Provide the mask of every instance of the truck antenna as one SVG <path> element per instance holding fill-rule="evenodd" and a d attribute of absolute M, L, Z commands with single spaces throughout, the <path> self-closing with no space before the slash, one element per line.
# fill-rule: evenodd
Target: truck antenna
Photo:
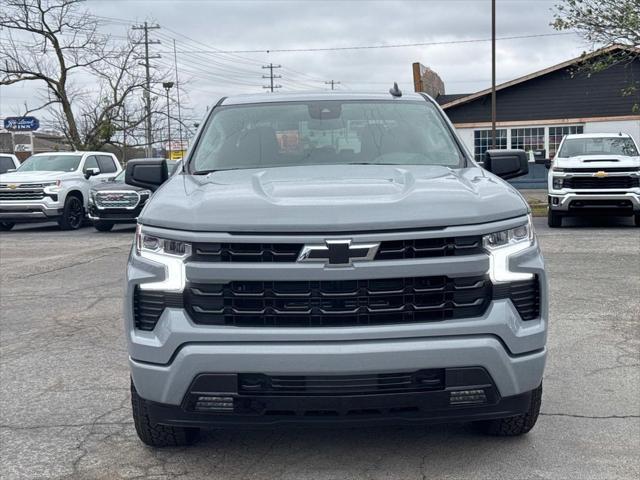
<path fill-rule="evenodd" d="M 393 88 L 390 89 L 389 92 L 393 97 L 397 97 L 398 98 L 402 96 L 402 92 L 399 88 L 397 82 L 394 82 Z"/>

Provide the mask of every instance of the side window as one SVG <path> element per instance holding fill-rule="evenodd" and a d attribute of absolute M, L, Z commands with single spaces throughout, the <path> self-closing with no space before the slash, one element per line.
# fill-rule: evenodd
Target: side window
<path fill-rule="evenodd" d="M 86 173 L 88 168 L 99 168 L 99 166 L 97 160 L 95 156 L 90 156 L 86 158 L 85 164 L 83 168 L 83 172 Z"/>
<path fill-rule="evenodd" d="M 0 156 L 0 174 L 2 173 L 6 173 L 8 170 L 16 168 L 11 157 L 5 156 Z"/>
<path fill-rule="evenodd" d="M 98 156 L 97 158 L 101 174 L 102 173 L 113 173 L 117 171 L 116 166 L 112 157 L 108 156 Z"/>

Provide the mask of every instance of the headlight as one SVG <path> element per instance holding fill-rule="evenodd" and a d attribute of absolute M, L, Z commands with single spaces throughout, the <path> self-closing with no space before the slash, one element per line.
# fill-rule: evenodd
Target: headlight
<path fill-rule="evenodd" d="M 140 202 L 141 204 L 147 201 L 149 198 L 151 194 L 151 191 L 149 190 L 142 190 L 137 192 L 140 198 Z"/>
<path fill-rule="evenodd" d="M 493 233 L 483 236 L 483 245 L 485 249 L 490 255 L 490 269 L 489 271 L 491 279 L 494 283 L 502 283 L 514 281 L 527 280 L 533 278 L 533 273 L 513 272 L 509 270 L 509 262 L 510 256 L 526 249 L 534 244 L 535 236 L 531 215 L 529 215 L 526 223 L 514 228 Z"/>
<path fill-rule="evenodd" d="M 42 184 L 44 188 L 44 192 L 48 194 L 54 194 L 59 193 L 62 187 L 61 186 L 62 182 L 59 180 L 52 182 L 47 182 Z"/>
<path fill-rule="evenodd" d="M 552 185 L 553 189 L 558 190 L 563 188 L 563 183 L 564 179 L 561 177 L 553 177 Z"/>
<path fill-rule="evenodd" d="M 142 225 L 138 224 L 136 230 L 135 246 L 137 254 L 147 259 L 164 265 L 165 269 L 165 276 L 164 280 L 158 282 L 144 283 L 140 284 L 140 288 L 144 290 L 156 290 L 180 292 L 184 289 L 186 278 L 184 261 L 191 255 L 191 244 L 181 241 L 163 238 L 148 234 L 143 231 Z"/>
<path fill-rule="evenodd" d="M 552 167 L 552 171 L 554 172 L 558 172 L 560 173 L 564 172 L 564 168 Z"/>

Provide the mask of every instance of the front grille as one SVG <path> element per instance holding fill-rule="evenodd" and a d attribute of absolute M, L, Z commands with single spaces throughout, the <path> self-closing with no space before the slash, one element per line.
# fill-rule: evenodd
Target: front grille
<path fill-rule="evenodd" d="M 253 374 L 238 374 L 238 394 L 262 395 L 349 395 L 385 393 L 402 393 L 438 390 L 443 389 L 445 385 L 445 369 L 425 369 L 411 372 L 381 373 L 350 375 L 295 376 L 279 375 Z"/>
<path fill-rule="evenodd" d="M 593 173 L 603 171 L 603 168 L 564 168 L 561 170 L 565 172 L 576 173 L 587 173 L 585 172 Z M 609 168 L 609 167 L 604 170 L 609 173 L 616 172 L 628 172 L 638 171 L 638 168 L 628 167 L 619 167 Z"/>
<path fill-rule="evenodd" d="M 612 176 L 610 177 L 601 178 L 593 177 L 571 177 L 563 179 L 563 188 L 576 189 L 626 189 L 640 187 L 640 180 L 638 177 L 624 176 Z"/>
<path fill-rule="evenodd" d="M 467 255 L 482 253 L 482 237 L 478 236 L 470 237 L 442 238 L 388 241 L 382 242 L 375 258 L 377 260 L 393 260 L 437 257 L 444 256 Z"/>
<path fill-rule="evenodd" d="M 138 286 L 134 291 L 133 305 L 135 328 L 142 330 L 149 331 L 153 330 L 165 308 L 170 307 L 174 307 L 179 308 L 183 305 L 181 293 L 176 293 L 141 290 Z"/>
<path fill-rule="evenodd" d="M 42 190 L 32 189 L 16 189 L 14 190 L 6 190 L 0 191 L 0 200 L 10 201 L 15 200 L 39 200 L 44 198 L 46 196 Z"/>
<path fill-rule="evenodd" d="M 94 200 L 97 207 L 104 208 L 133 208 L 138 205 L 140 198 L 136 192 L 132 191 L 99 191 L 95 193 Z"/>
<path fill-rule="evenodd" d="M 540 294 L 539 279 L 536 277 L 530 280 L 520 281 L 494 286 L 494 298 L 509 298 L 512 302 L 523 320 L 532 320 L 538 318 L 540 314 Z"/>
<path fill-rule="evenodd" d="M 191 259 L 195 261 L 210 262 L 295 262 L 299 255 L 304 245 L 299 243 L 195 243 L 193 249 L 194 253 Z M 381 242 L 375 260 L 395 260 L 478 254 L 482 252 L 482 238 L 478 236 L 458 237 L 424 239 L 416 239 Z"/>
<path fill-rule="evenodd" d="M 482 316 L 492 298 L 491 282 L 484 276 L 469 277 L 452 279 L 444 276 L 340 281 L 236 281 L 224 284 L 189 284 L 185 290 L 184 301 L 187 310 L 195 323 L 210 325 L 296 327 L 309 327 L 395 324 L 434 321 Z"/>
<path fill-rule="evenodd" d="M 193 246 L 193 253 L 192 260 L 196 261 L 213 262 L 295 262 L 303 245 L 299 244 L 281 244 L 259 243 L 195 243 Z"/>

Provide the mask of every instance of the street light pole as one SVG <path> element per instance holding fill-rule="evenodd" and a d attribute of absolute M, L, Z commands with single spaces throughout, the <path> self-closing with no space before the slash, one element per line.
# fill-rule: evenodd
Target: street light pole
<path fill-rule="evenodd" d="M 495 46 L 496 42 L 496 7 L 495 0 L 491 0 L 492 4 L 491 14 L 492 16 L 492 75 L 491 102 L 491 120 L 492 128 L 491 133 L 492 143 L 492 149 L 497 148 L 496 135 L 496 50 Z"/>
<path fill-rule="evenodd" d="M 166 91 L 167 111 L 168 140 L 167 143 L 168 157 L 171 161 L 171 132 L 170 107 L 169 90 L 174 86 L 174 82 L 163 82 L 163 87 Z"/>

